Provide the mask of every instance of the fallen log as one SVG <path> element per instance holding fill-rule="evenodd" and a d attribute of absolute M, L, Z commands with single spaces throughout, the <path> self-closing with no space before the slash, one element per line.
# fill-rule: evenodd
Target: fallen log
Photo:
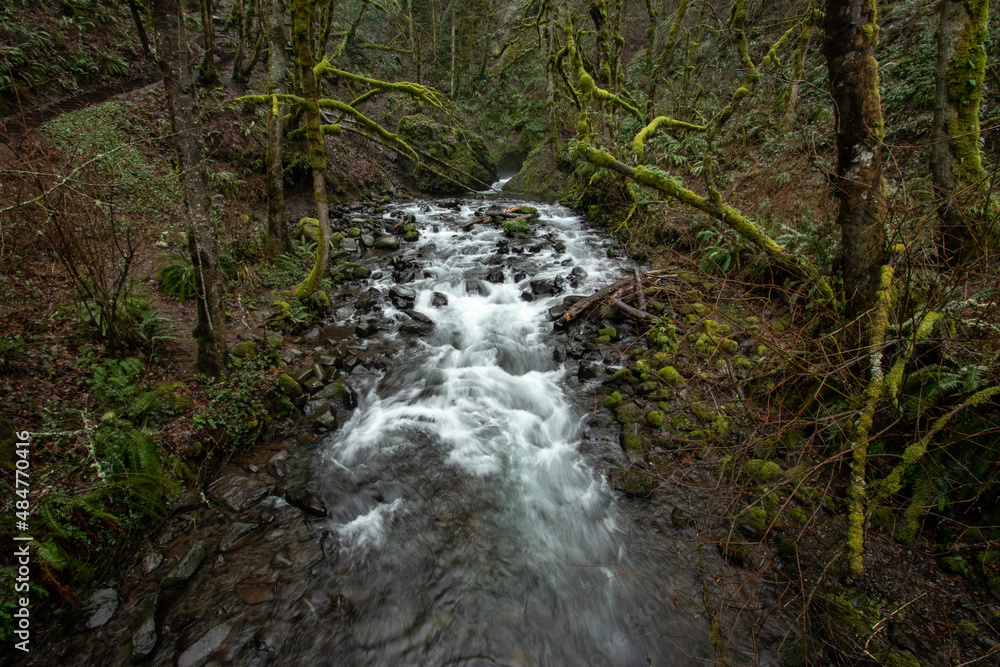
<path fill-rule="evenodd" d="M 599 290 L 592 295 L 576 303 L 562 316 L 563 320 L 569 322 L 578 317 L 580 313 L 603 299 L 610 297 L 612 301 L 619 300 L 633 290 L 638 290 L 640 302 L 642 309 L 633 309 L 633 316 L 640 317 L 644 319 L 653 319 L 653 316 L 644 311 L 645 305 L 643 286 L 643 279 L 659 279 L 663 277 L 675 275 L 664 269 L 657 269 L 641 274 L 636 269 L 633 275 L 624 276 L 613 283 Z"/>
<path fill-rule="evenodd" d="M 644 311 L 629 306 L 619 299 L 613 299 L 612 304 L 625 314 L 644 321 L 650 321 L 654 319 L 654 316 Z"/>
<path fill-rule="evenodd" d="M 563 320 L 569 322 L 576 318 L 580 313 L 609 295 L 626 286 L 633 280 L 633 276 L 629 275 L 619 279 L 614 283 L 599 290 L 592 295 L 574 304 L 563 316 Z"/>

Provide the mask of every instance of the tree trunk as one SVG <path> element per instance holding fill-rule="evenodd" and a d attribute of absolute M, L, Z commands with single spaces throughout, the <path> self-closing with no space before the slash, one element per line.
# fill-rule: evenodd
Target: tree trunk
<path fill-rule="evenodd" d="M 142 22 L 140 12 L 135 0 L 128 0 L 128 4 L 134 21 L 144 54 L 148 58 L 151 54 L 146 33 Z"/>
<path fill-rule="evenodd" d="M 215 84 L 219 82 L 219 76 L 215 66 L 214 55 L 214 27 L 213 18 L 214 10 L 212 0 L 200 0 L 200 5 L 203 33 L 205 45 L 205 50 L 202 62 L 199 68 L 199 75 L 202 81 L 207 84 Z"/>
<path fill-rule="evenodd" d="M 325 184 L 326 157 L 324 137 L 321 126 L 318 85 L 314 71 L 316 60 L 313 44 L 314 37 L 313 32 L 312 9 L 310 0 L 292 0 L 292 40 L 296 63 L 300 73 L 305 110 L 306 134 L 309 150 L 318 223 L 320 233 L 313 270 L 296 288 L 295 297 L 305 299 L 316 291 L 326 273 L 330 246 L 330 230 L 327 198 Z"/>
<path fill-rule="evenodd" d="M 195 274 L 197 313 L 197 322 L 193 335 L 197 342 L 196 369 L 210 376 L 220 376 L 226 373 L 227 359 L 226 325 L 223 298 L 223 287 L 212 214 L 211 201 L 193 73 L 186 58 L 188 50 L 179 0 L 152 0 L 152 16 L 158 39 L 158 51 L 177 152 L 180 177 L 188 213 L 188 243 Z"/>
<path fill-rule="evenodd" d="M 973 203 L 986 178 L 978 145 L 980 134 L 979 109 L 985 74 L 986 54 L 984 46 L 988 16 L 988 0 L 940 0 L 933 125 L 934 139 L 931 145 L 930 165 L 935 193 L 939 200 L 939 242 L 946 261 L 954 265 L 971 256 L 981 247 L 981 229 L 972 206 L 962 204 L 962 200 Z"/>
<path fill-rule="evenodd" d="M 852 318 L 871 310 L 879 283 L 880 269 L 886 258 L 886 212 L 882 141 L 884 129 L 879 90 L 878 64 L 874 56 L 878 38 L 875 0 L 827 0 L 824 24 L 825 40 L 824 44 L 837 130 L 837 194 L 840 204 L 838 219 L 842 237 L 841 252 L 846 315 Z"/>
<path fill-rule="evenodd" d="M 279 104 L 276 98 L 272 98 L 272 103 L 268 106 L 267 125 L 268 142 L 267 147 L 267 233 L 269 254 L 273 258 L 285 252 L 290 247 L 288 233 L 283 220 L 284 214 L 282 153 L 283 133 L 283 105 Z M 287 40 L 285 25 L 284 0 L 271 0 L 271 11 L 268 23 L 269 53 L 269 70 L 267 84 L 267 94 L 272 95 L 285 93 L 286 62 L 285 51 Z"/>

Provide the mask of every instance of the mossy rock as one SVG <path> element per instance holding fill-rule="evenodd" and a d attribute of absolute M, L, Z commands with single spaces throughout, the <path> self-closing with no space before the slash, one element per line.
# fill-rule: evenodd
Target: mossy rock
<path fill-rule="evenodd" d="M 497 180 L 496 166 L 482 137 L 462 129 L 438 123 L 423 115 L 413 115 L 400 118 L 398 129 L 399 138 L 417 150 L 421 157 L 421 163 L 412 174 L 413 185 L 420 191 L 429 194 L 461 194 L 469 190 L 484 190 Z"/>
<path fill-rule="evenodd" d="M 622 440 L 622 445 L 625 450 L 630 453 L 640 455 L 645 453 L 645 448 L 643 438 L 638 435 L 623 435 Z"/>
<path fill-rule="evenodd" d="M 419 239 L 420 235 L 418 231 L 414 230 L 410 230 L 405 232 L 403 239 L 406 242 L 410 243 L 415 242 Z"/>
<path fill-rule="evenodd" d="M 321 237 L 318 218 L 304 217 L 299 220 L 296 230 L 296 235 L 300 237 L 306 238 L 318 244 Z"/>
<path fill-rule="evenodd" d="M 664 417 L 663 413 L 657 410 L 648 412 L 646 416 L 646 421 L 648 425 L 654 428 L 659 428 L 663 425 L 664 421 Z"/>
<path fill-rule="evenodd" d="M 675 527 L 682 529 L 691 528 L 694 524 L 694 518 L 689 512 L 679 507 L 675 507 L 671 513 L 671 520 Z"/>
<path fill-rule="evenodd" d="M 560 198 L 566 183 L 565 174 L 558 168 L 556 156 L 551 143 L 543 143 L 529 153 L 521 165 L 519 172 L 504 184 L 503 191 L 517 193 L 530 200 L 552 202 Z"/>
<path fill-rule="evenodd" d="M 631 468 L 621 472 L 613 478 L 614 487 L 628 495 L 642 498 L 646 498 L 650 497 L 660 483 L 655 474 L 647 471 L 635 468 Z"/>
<path fill-rule="evenodd" d="M 769 521 L 767 513 L 762 507 L 756 506 L 751 506 L 740 516 L 737 522 L 737 528 L 741 534 L 750 539 L 759 540 L 766 534 L 769 526 Z"/>
<path fill-rule="evenodd" d="M 637 423 L 643 419 L 643 412 L 639 406 L 633 402 L 619 405 L 616 412 L 616 415 L 619 422 L 624 425 Z"/>
<path fill-rule="evenodd" d="M 762 484 L 767 484 L 773 482 L 782 477 L 783 473 L 781 468 L 776 462 L 759 459 L 751 459 L 744 465 L 744 472 L 756 482 Z"/>
<path fill-rule="evenodd" d="M 599 336 L 596 340 L 597 343 L 602 344 L 610 344 L 612 339 L 608 336 Z"/>
<path fill-rule="evenodd" d="M 794 507 L 788 510 L 788 517 L 800 525 L 806 525 L 809 521 L 809 515 L 801 508 Z"/>
<path fill-rule="evenodd" d="M 608 338 L 614 340 L 618 338 L 617 330 L 613 327 L 609 327 L 598 330 L 599 336 Z"/>
<path fill-rule="evenodd" d="M 670 385 L 676 387 L 684 383 L 684 379 L 678 371 L 672 366 L 667 365 L 656 372 L 658 376 Z"/>
<path fill-rule="evenodd" d="M 245 360 L 253 359 L 257 356 L 258 352 L 256 343 L 253 341 L 243 341 L 229 348 L 229 354 L 230 354 L 238 359 Z"/>
<path fill-rule="evenodd" d="M 621 394 L 617 390 L 603 400 L 603 406 L 611 410 L 617 410 L 618 407 L 622 405 L 623 401 Z"/>
<path fill-rule="evenodd" d="M 294 399 L 298 397 L 302 394 L 302 390 L 299 384 L 287 373 L 280 373 L 276 378 L 279 390 L 289 399 Z"/>

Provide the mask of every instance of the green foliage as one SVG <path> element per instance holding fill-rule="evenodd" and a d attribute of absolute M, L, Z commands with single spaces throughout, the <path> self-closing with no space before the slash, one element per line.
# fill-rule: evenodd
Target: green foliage
<path fill-rule="evenodd" d="M 181 306 L 187 300 L 194 298 L 197 292 L 196 287 L 194 267 L 189 255 L 179 252 L 164 253 L 160 258 L 163 264 L 157 272 L 160 288 L 164 293 L 176 296 Z M 224 278 L 230 278 L 235 271 L 236 262 L 231 253 L 221 252 L 219 256 L 220 269 Z"/>
<path fill-rule="evenodd" d="M 736 268 L 739 261 L 739 254 L 743 247 L 742 243 L 738 241 L 731 241 L 713 226 L 699 231 L 694 236 L 695 243 L 702 247 L 701 256 L 699 260 L 699 265 L 702 270 L 712 275 L 722 275 Z"/>
<path fill-rule="evenodd" d="M 502 224 L 502 230 L 506 236 L 513 236 L 517 234 L 526 234 L 529 230 L 528 226 L 525 220 L 521 219 L 511 219 L 509 220 L 504 220 Z"/>
<path fill-rule="evenodd" d="M 225 380 L 212 380 L 199 376 L 209 400 L 208 405 L 192 419 L 196 435 L 208 439 L 222 457 L 228 457 L 258 441 L 272 427 L 274 420 L 290 408 L 290 404 L 282 392 L 276 376 L 265 369 L 276 360 L 265 354 L 244 363 Z"/>
<path fill-rule="evenodd" d="M 83 301 L 77 304 L 72 314 L 82 335 L 103 340 L 114 340 L 133 347 L 154 346 L 170 340 L 177 340 L 177 335 L 173 328 L 174 322 L 171 318 L 161 315 L 150 303 L 151 299 L 150 295 L 128 293 L 119 302 L 113 316 L 109 316 L 107 308 L 102 308 L 100 303 L 90 300 Z"/>

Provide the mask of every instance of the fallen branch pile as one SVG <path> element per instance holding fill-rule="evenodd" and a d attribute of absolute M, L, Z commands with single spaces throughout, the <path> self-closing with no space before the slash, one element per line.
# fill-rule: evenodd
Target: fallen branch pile
<path fill-rule="evenodd" d="M 637 268 L 631 275 L 624 276 L 613 283 L 599 290 L 592 295 L 576 303 L 562 316 L 563 320 L 570 322 L 592 307 L 599 305 L 612 306 L 629 316 L 642 321 L 651 321 L 655 317 L 644 310 L 646 306 L 644 290 L 650 286 L 659 286 L 664 279 L 674 276 L 670 272 L 661 269 L 649 271 L 641 275 Z M 639 308 L 628 305 L 624 300 L 636 296 Z"/>

